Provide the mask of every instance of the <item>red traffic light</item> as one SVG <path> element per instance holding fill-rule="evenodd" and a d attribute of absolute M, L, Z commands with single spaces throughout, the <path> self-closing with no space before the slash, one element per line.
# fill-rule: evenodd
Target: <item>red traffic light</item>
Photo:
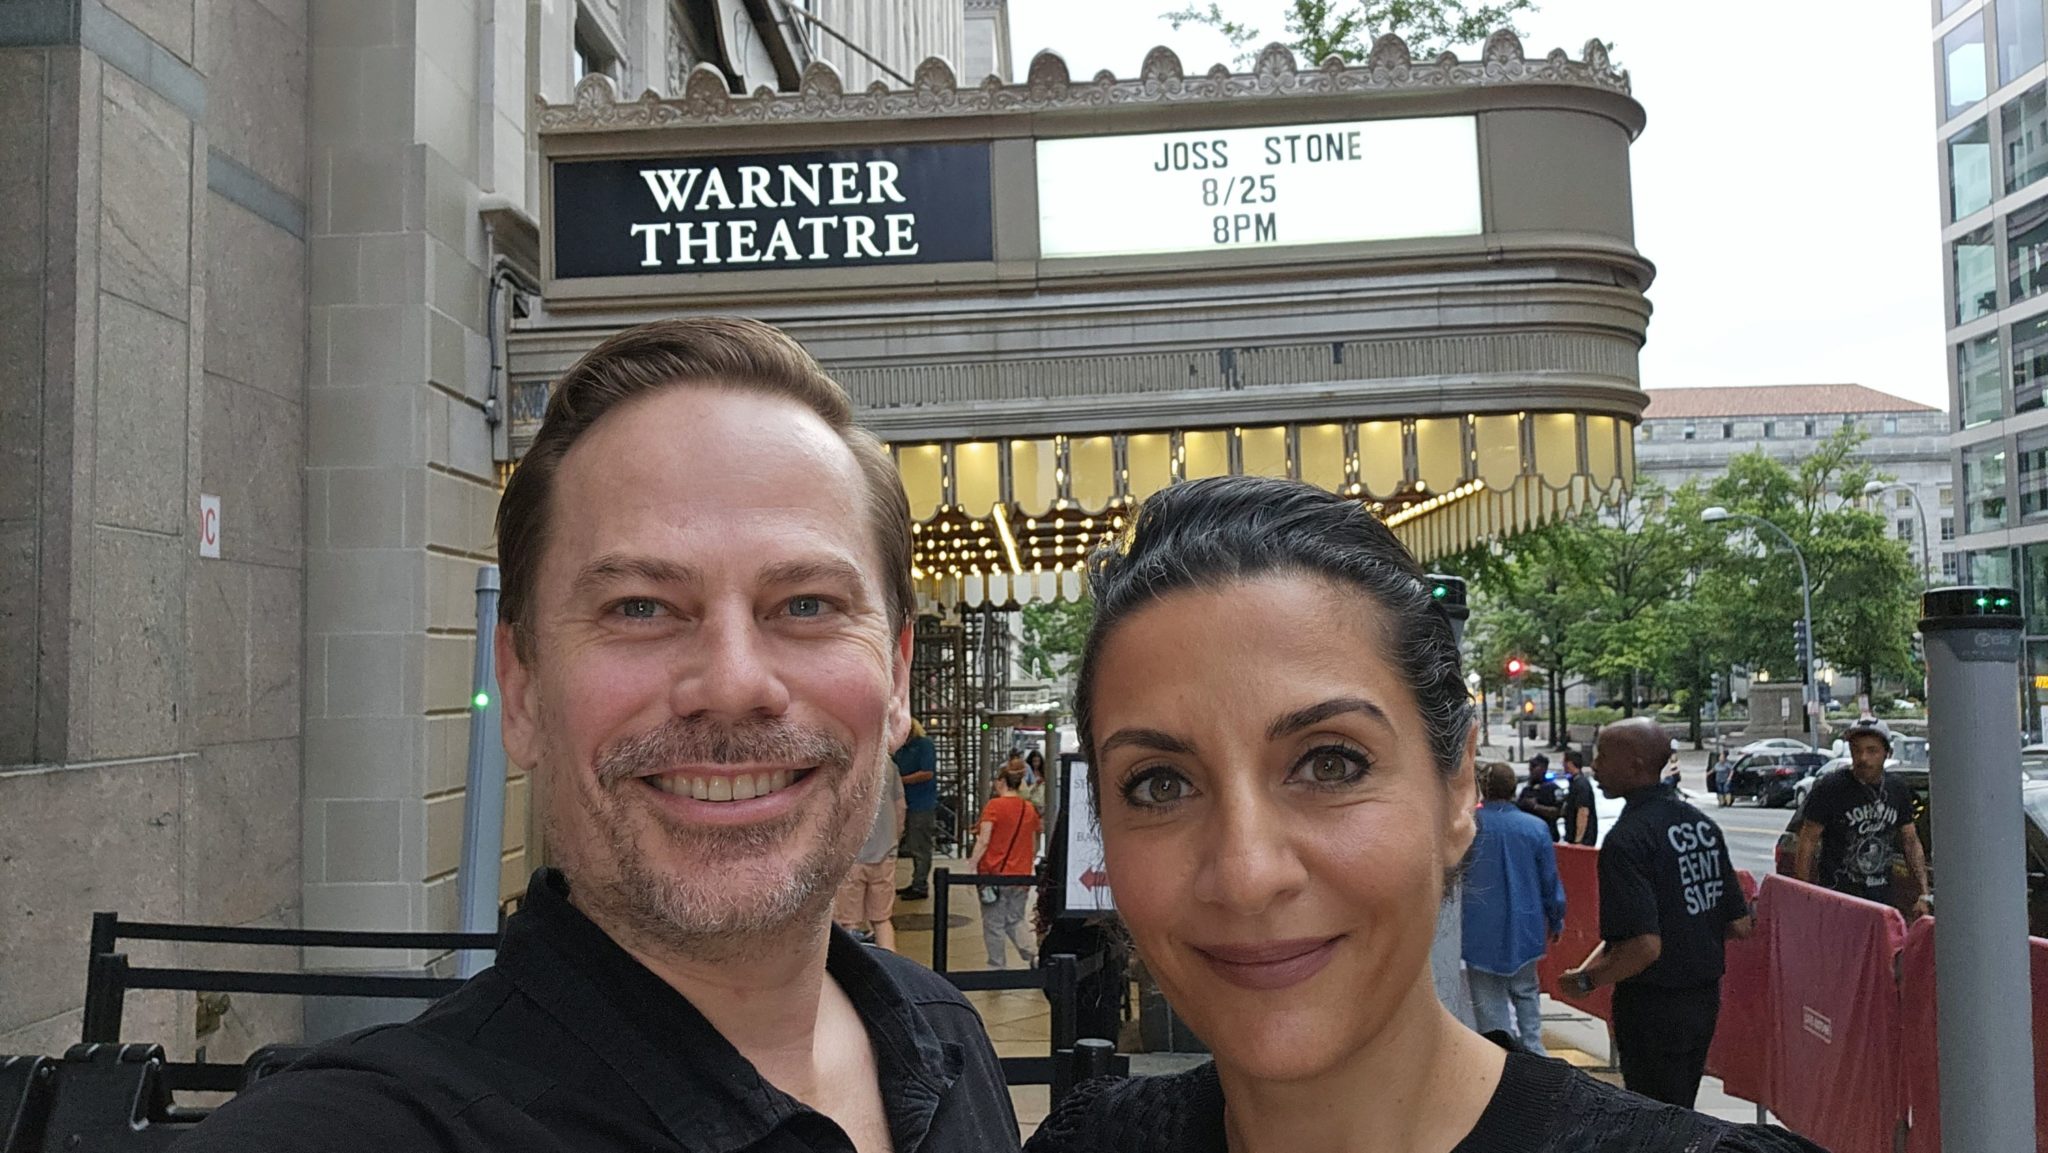
<path fill-rule="evenodd" d="M 1508 658 L 1505 664 L 1506 675 L 1511 679 L 1520 679 L 1525 673 L 1527 669 L 1526 662 L 1521 658 L 1517 656 Z"/>

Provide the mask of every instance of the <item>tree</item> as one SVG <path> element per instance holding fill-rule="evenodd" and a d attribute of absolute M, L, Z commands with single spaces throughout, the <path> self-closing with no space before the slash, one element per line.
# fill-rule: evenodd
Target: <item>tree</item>
<path fill-rule="evenodd" d="M 1403 38 L 1416 58 L 1432 57 L 1454 46 L 1480 43 L 1497 28 L 1515 31 L 1511 16 L 1537 10 L 1536 0 L 1503 0 L 1471 7 L 1466 0 L 1353 0 L 1349 4 L 1328 0 L 1291 0 L 1284 18 L 1288 45 L 1298 57 L 1313 66 L 1332 56 L 1353 62 L 1365 59 L 1376 36 L 1392 33 Z M 1259 29 L 1228 18 L 1214 0 L 1204 7 L 1196 4 L 1162 15 L 1176 31 L 1189 23 L 1214 28 L 1229 39 L 1241 68 L 1250 65 L 1261 36 Z"/>
<path fill-rule="evenodd" d="M 1078 662 L 1087 633 L 1093 621 L 1092 599 L 1084 597 L 1078 601 L 1061 601 L 1029 604 L 1023 607 L 1018 648 L 1019 663 L 1029 675 L 1047 680 L 1061 679 Z"/>

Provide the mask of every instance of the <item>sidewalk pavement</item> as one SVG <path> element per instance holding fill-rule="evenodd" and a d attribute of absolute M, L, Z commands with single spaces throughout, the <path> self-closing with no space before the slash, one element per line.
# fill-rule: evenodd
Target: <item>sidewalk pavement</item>
<path fill-rule="evenodd" d="M 1041 990 L 970 991 L 964 995 L 979 1011 L 999 1056 L 1044 1056 L 1050 1039 L 1050 1008 Z M 1617 1086 L 1622 1082 L 1610 1062 L 1609 1036 L 1604 1022 L 1545 996 L 1542 1001 L 1545 1045 L 1552 1055 Z M 986 968 L 986 954 L 980 931 L 980 906 L 971 889 L 961 887 L 953 891 L 947 932 L 950 962 L 956 969 L 975 970 Z M 899 953 L 926 965 L 931 961 L 933 901 L 898 901 L 895 916 Z M 1697 1104 L 1698 1110 L 1727 1120 L 1746 1123 L 1760 1120 L 1756 1105 L 1728 1095 L 1717 1078 L 1704 1079 Z M 1010 1089 L 1022 1136 L 1028 1138 L 1049 1111 L 1049 1094 L 1046 1086 L 1023 1086 Z M 1132 1072 L 1138 1075 L 1177 1072 L 1201 1063 L 1207 1057 L 1187 1054 L 1130 1054 Z M 934 862 L 964 873 L 971 863 L 938 859 Z M 899 863 L 899 879 L 908 881 L 908 861 Z M 1013 954 L 1008 959 L 1012 967 L 1019 963 Z"/>

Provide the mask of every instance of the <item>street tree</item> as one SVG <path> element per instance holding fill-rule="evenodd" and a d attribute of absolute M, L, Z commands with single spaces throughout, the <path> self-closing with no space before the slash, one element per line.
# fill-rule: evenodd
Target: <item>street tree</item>
<path fill-rule="evenodd" d="M 1088 630 L 1093 620 L 1093 604 L 1091 599 L 1084 597 L 1076 602 L 1063 600 L 1028 604 L 1020 612 L 1021 619 L 1017 650 L 1019 664 L 1027 674 L 1045 680 L 1061 680 L 1077 666 Z"/>
<path fill-rule="evenodd" d="M 1503 0 L 1475 5 L 1463 0 L 1290 0 L 1283 19 L 1287 37 L 1283 42 L 1311 67 L 1333 56 L 1350 63 L 1364 60 L 1375 38 L 1389 33 L 1402 37 L 1416 58 L 1430 57 L 1460 45 L 1478 44 L 1498 28 L 1514 31 L 1513 16 L 1537 11 L 1536 0 Z M 1248 67 L 1261 43 L 1260 29 L 1229 17 L 1214 0 L 1204 5 L 1195 3 L 1163 15 L 1176 31 L 1189 24 L 1212 28 L 1223 34 L 1236 52 L 1239 67 Z"/>

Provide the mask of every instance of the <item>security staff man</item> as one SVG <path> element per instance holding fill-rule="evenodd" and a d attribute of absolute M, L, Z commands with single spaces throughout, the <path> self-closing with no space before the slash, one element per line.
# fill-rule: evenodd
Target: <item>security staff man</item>
<path fill-rule="evenodd" d="M 1661 727 L 1644 717 L 1605 726 L 1596 746 L 1592 770 L 1604 795 L 1627 801 L 1623 813 L 1608 833 L 1599 857 L 1601 945 L 1561 979 L 1565 988 L 1583 995 L 1602 985 L 1614 984 L 1613 1027 L 1625 1087 L 1646 1097 L 1689 1108 L 1693 1106 L 1717 1021 L 1725 939 L 1748 937 L 1755 927 L 1720 828 L 1659 778 L 1671 746 Z"/>

